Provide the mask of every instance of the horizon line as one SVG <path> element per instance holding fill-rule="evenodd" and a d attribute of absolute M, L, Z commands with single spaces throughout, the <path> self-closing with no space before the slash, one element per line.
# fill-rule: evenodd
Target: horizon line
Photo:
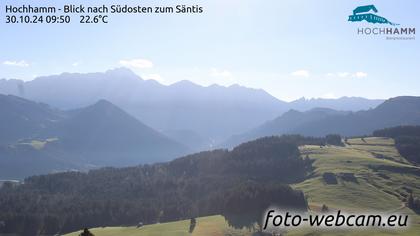
<path fill-rule="evenodd" d="M 222 85 L 217 83 L 213 83 L 209 85 L 203 85 L 199 84 L 187 79 L 180 80 L 169 84 L 164 84 L 154 79 L 145 79 L 140 75 L 135 72 L 131 69 L 127 67 L 122 66 L 120 67 L 116 67 L 100 72 L 101 71 L 93 72 L 63 72 L 54 74 L 35 76 L 32 78 L 27 80 L 16 78 L 0 78 L 0 80 L 16 80 L 21 81 L 25 83 L 33 81 L 47 77 L 58 76 L 67 75 L 65 74 L 76 75 L 101 74 L 104 74 L 119 70 L 125 70 L 133 74 L 143 81 L 149 81 L 157 83 L 163 86 L 170 87 L 184 82 L 188 82 L 196 86 L 204 88 L 218 87 L 227 88 L 232 88 L 237 87 L 265 92 L 274 98 L 280 101 L 289 103 L 294 102 L 300 100 L 337 100 L 347 98 L 357 98 L 371 100 L 387 100 L 396 96 L 391 96 L 384 98 L 373 98 L 358 96 L 345 95 L 334 97 L 310 97 L 300 96 L 296 98 L 282 98 L 275 96 L 262 88 L 258 88 L 250 87 L 236 83 L 229 85 Z M 401 96 L 417 96 L 415 95 L 398 95 Z"/>

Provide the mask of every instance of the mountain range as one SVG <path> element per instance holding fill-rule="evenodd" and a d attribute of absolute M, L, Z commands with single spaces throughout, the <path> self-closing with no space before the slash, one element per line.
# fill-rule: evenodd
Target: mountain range
<path fill-rule="evenodd" d="M 289 103 L 289 108 L 299 111 L 307 111 L 316 108 L 328 108 L 341 111 L 355 111 L 366 110 L 371 109 L 376 107 L 385 101 L 382 99 L 368 99 L 360 97 L 343 97 L 336 99 L 315 98 L 307 99 L 303 97 L 303 98 L 298 99 Z"/>
<path fill-rule="evenodd" d="M 339 111 L 323 108 L 317 108 L 303 112 L 291 110 L 278 117 L 242 134 L 233 136 L 220 146 L 227 147 L 232 147 L 243 142 L 255 139 L 260 137 L 287 134 L 299 134 L 309 136 L 324 136 L 328 134 L 339 134 L 343 136 L 357 136 L 370 135 L 375 130 L 388 127 L 403 125 L 420 125 L 420 97 L 401 96 L 389 99 L 373 109 L 362 111 L 353 112 L 349 111 Z"/>
<path fill-rule="evenodd" d="M 215 85 L 204 87 L 188 81 L 183 81 L 167 86 L 151 80 L 144 80 L 129 70 L 121 68 L 102 73 L 76 74 L 65 73 L 60 75 L 41 77 L 31 81 L 11 80 L 0 80 L 0 178 L 22 178 L 30 175 L 69 170 L 83 170 L 103 166 L 126 166 L 167 161 L 188 153 L 217 148 L 230 148 L 242 143 L 262 137 L 285 134 L 298 134 L 310 136 L 324 136 L 328 134 L 339 134 L 343 136 L 358 136 L 371 134 L 374 130 L 401 125 L 420 125 L 420 97 L 395 97 L 385 101 L 345 97 L 338 99 L 301 99 L 290 102 L 284 102 L 272 96 L 263 90 L 251 89 L 237 85 L 226 87 Z"/>
<path fill-rule="evenodd" d="M 73 169 L 81 169 L 102 166 L 125 166 L 166 161 L 187 153 L 188 149 L 184 146 L 142 123 L 108 101 L 101 100 L 92 105 L 82 108 L 65 111 L 54 109 L 45 104 L 41 104 L 11 95 L 0 95 L 0 106 L 2 111 L 0 115 L 0 178 L 13 177 L 17 178 L 28 175 Z"/>
<path fill-rule="evenodd" d="M 99 100 L 104 99 L 116 105 L 147 125 L 196 151 L 208 149 L 236 134 L 240 134 L 278 116 L 291 109 L 303 111 L 318 107 L 349 111 L 367 110 L 380 104 L 384 100 L 372 100 L 361 98 L 319 99 L 301 99 L 291 102 L 282 101 L 272 96 L 263 90 L 247 88 L 237 85 L 227 87 L 216 85 L 205 87 L 193 83 L 189 81 L 181 81 L 168 86 L 159 83 L 153 80 L 144 80 L 127 68 L 120 68 L 101 73 L 90 73 L 86 74 L 72 73 L 39 77 L 30 81 L 25 81 L 13 79 L 7 80 L 0 80 L 0 93 L 18 96 L 31 100 L 48 104 L 58 109 L 75 109 L 93 104 Z"/>

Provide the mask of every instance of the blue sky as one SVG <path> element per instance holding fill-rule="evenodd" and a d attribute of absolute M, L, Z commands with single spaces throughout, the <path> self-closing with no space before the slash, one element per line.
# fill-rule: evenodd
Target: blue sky
<path fill-rule="evenodd" d="M 97 72 L 123 66 L 129 67 L 145 79 L 155 79 L 164 84 L 169 84 L 182 80 L 189 80 L 205 86 L 212 84 L 230 85 L 235 83 L 252 88 L 261 88 L 280 99 L 289 100 L 305 97 L 326 97 L 359 96 L 371 98 L 385 98 L 402 95 L 420 95 L 420 39 L 395 41 L 385 40 L 383 36 L 357 36 L 357 27 L 373 27 L 366 23 L 351 23 L 346 20 L 356 6 L 375 4 L 381 15 L 403 27 L 420 27 L 420 2 L 416 0 L 339 0 L 272 0 L 260 1 L 256 0 L 134 1 L 85 1 L 85 5 L 118 4 L 153 6 L 159 5 L 198 4 L 204 7 L 204 14 L 188 15 L 110 15 L 108 25 L 82 25 L 78 23 L 78 16 L 72 15 L 73 24 L 65 25 L 40 25 L 4 24 L 4 6 L 8 4 L 19 5 L 23 4 L 60 6 L 71 3 L 77 4 L 84 1 L 20 1 L 2 0 L 0 4 L 1 10 L 0 78 L 13 78 L 29 80 L 37 76 L 71 72 Z"/>

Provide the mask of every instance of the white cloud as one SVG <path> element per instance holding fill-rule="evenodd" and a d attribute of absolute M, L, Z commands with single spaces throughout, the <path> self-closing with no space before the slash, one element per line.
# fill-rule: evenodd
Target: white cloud
<path fill-rule="evenodd" d="M 149 60 L 143 59 L 132 59 L 130 60 L 120 60 L 119 63 L 123 66 L 124 66 L 137 69 L 151 68 L 153 67 L 153 63 Z"/>
<path fill-rule="evenodd" d="M 76 67 L 80 65 L 80 62 L 75 62 L 71 64 L 73 65 L 71 66 Z"/>
<path fill-rule="evenodd" d="M 325 75 L 330 78 L 334 77 L 345 78 L 364 78 L 368 76 L 369 75 L 365 72 L 357 72 L 353 73 L 345 72 L 332 73 L 330 72 Z"/>
<path fill-rule="evenodd" d="M 9 66 L 25 67 L 28 67 L 29 66 L 29 62 L 28 64 L 25 60 L 22 60 L 18 61 L 4 61 L 3 64 Z"/>
<path fill-rule="evenodd" d="M 305 70 L 299 70 L 292 72 L 291 75 L 297 77 L 309 77 L 310 75 L 309 71 Z"/>
<path fill-rule="evenodd" d="M 351 74 L 348 72 L 340 72 L 336 74 L 339 76 L 337 77 L 345 78 L 349 76 Z"/>
<path fill-rule="evenodd" d="M 234 78 L 233 74 L 230 71 L 226 70 L 221 70 L 216 68 L 212 68 L 211 71 L 211 76 L 215 77 L 219 77 L 224 79 L 233 80 Z"/>
<path fill-rule="evenodd" d="M 356 72 L 353 76 L 353 77 L 360 78 L 364 78 L 368 76 L 368 74 L 364 72 Z"/>

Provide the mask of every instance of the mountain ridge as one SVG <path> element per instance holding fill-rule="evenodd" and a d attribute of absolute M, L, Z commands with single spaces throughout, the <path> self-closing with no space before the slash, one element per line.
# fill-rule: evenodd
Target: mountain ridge
<path fill-rule="evenodd" d="M 371 134 L 374 130 L 402 125 L 420 125 L 420 97 L 410 96 L 402 96 L 389 99 L 373 109 L 355 112 L 345 112 L 328 109 L 313 109 L 309 111 L 303 112 L 291 110 L 278 117 L 244 133 L 231 137 L 220 145 L 224 147 L 232 147 L 242 142 L 265 136 L 288 134 L 297 134 L 309 136 L 324 136 L 328 134 L 339 134 L 343 136 L 361 136 Z"/>
<path fill-rule="evenodd" d="M 8 173 L 12 177 L 22 177 L 35 174 L 47 173 L 53 171 L 76 169 L 82 170 L 97 166 L 127 166 L 148 163 L 152 163 L 170 160 L 188 152 L 188 148 L 144 124 L 106 100 L 100 100 L 94 104 L 87 107 L 69 111 L 64 111 L 52 108 L 47 105 L 31 101 L 11 95 L 0 95 L 0 106 L 2 110 L 0 114 L 0 173 Z M 8 170 L 21 174 L 15 175 Z M 7 178 L 0 174 L 0 178 Z"/>
<path fill-rule="evenodd" d="M 353 110 L 368 109 L 380 103 L 380 100 L 375 100 L 352 98 L 329 100 L 322 99 L 297 102 L 285 102 L 271 95 L 263 89 L 254 89 L 235 84 L 227 87 L 215 84 L 208 86 L 202 86 L 186 80 L 181 81 L 167 86 L 153 80 L 145 80 L 127 68 L 118 68 L 101 73 L 64 73 L 57 75 L 39 77 L 30 81 L 0 80 L 0 93 L 16 95 L 35 101 L 46 103 L 53 107 L 66 110 L 85 107 L 101 99 L 106 99 L 155 130 L 162 132 L 170 130 L 171 134 L 178 133 L 188 130 L 203 138 L 202 143 L 198 143 L 181 135 L 176 135 L 177 141 L 195 150 L 210 148 L 233 135 L 242 133 L 278 116 L 291 109 L 302 110 L 309 110 L 325 103 L 327 108 L 337 108 L 337 110 Z"/>

